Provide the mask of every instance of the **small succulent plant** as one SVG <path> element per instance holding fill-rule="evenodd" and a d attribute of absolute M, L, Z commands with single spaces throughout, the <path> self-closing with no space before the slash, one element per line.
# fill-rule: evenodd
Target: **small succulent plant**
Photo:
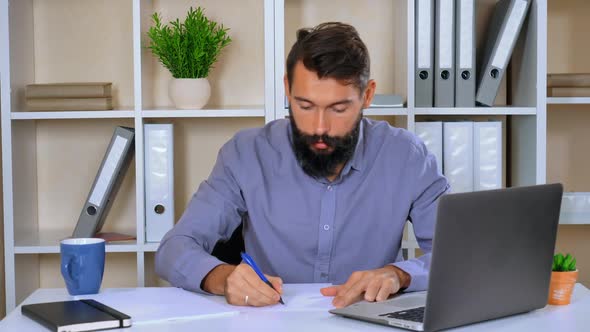
<path fill-rule="evenodd" d="M 576 269 L 576 259 L 572 257 L 569 253 L 564 257 L 563 254 L 560 253 L 555 255 L 554 256 L 552 268 L 552 271 L 562 272 L 575 271 Z"/>

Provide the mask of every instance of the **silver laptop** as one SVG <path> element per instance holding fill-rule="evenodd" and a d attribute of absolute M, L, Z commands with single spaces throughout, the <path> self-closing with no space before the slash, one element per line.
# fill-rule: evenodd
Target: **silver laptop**
<path fill-rule="evenodd" d="M 428 291 L 403 294 L 383 302 L 360 302 L 344 308 L 330 310 L 331 313 L 351 318 L 418 331 L 434 331 L 526 312 L 544 307 L 547 302 L 550 277 L 563 189 L 561 183 L 495 190 L 444 195 L 439 201 L 431 261 Z"/>

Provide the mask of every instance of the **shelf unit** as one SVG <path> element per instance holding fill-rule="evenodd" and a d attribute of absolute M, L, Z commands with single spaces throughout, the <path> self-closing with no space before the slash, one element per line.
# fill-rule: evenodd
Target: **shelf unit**
<path fill-rule="evenodd" d="M 0 44 L 9 46 L 0 50 L 1 100 L 4 193 L 6 306 L 9 311 L 37 287 L 59 287 L 59 240 L 70 234 L 115 124 L 134 126 L 136 131 L 135 163 L 127 175 L 105 226 L 106 230 L 136 234 L 136 241 L 107 245 L 108 254 L 104 285 L 148 286 L 160 284 L 153 272 L 153 256 L 159 243 L 146 243 L 144 234 L 143 123 L 173 122 L 175 126 L 175 208 L 178 218 L 193 192 L 210 171 L 219 147 L 240 128 L 259 126 L 285 116 L 283 83 L 285 55 L 294 40 L 296 28 L 331 20 L 347 21 L 357 27 L 371 54 L 373 76 L 378 82 L 377 93 L 395 93 L 405 97 L 405 108 L 369 108 L 364 114 L 414 131 L 414 122 L 424 117 L 477 116 L 506 116 L 510 124 L 510 177 L 512 186 L 544 183 L 546 175 L 546 101 L 545 97 L 547 0 L 533 0 L 526 24 L 513 56 L 510 91 L 505 84 L 494 108 L 415 108 L 414 103 L 414 0 L 375 0 L 370 7 L 358 1 L 272 0 L 207 0 L 199 2 L 206 14 L 228 26 L 234 42 L 225 50 L 210 77 L 213 95 L 205 110 L 175 110 L 166 96 L 169 73 L 157 63 L 145 47 L 151 13 L 161 12 L 165 21 L 184 16 L 192 1 L 108 0 L 97 2 L 30 0 L 0 0 Z M 117 88 L 117 104 L 131 106 L 103 112 L 24 112 L 23 88 L 26 84 L 62 80 L 113 81 Z M 482 37 L 496 0 L 479 0 L 478 5 L 478 41 Z M 126 261 L 130 269 L 117 265 L 133 281 L 114 281 L 109 273 L 109 260 Z M 413 250 L 417 244 L 410 236 L 402 241 L 405 248 Z M 241 10 L 228 12 L 227 5 L 239 6 Z M 56 36 L 62 36 L 56 48 L 51 45 Z M 512 104 L 506 106 L 506 95 L 512 96 Z"/>
<path fill-rule="evenodd" d="M 146 33 L 153 12 L 160 12 L 167 21 L 184 15 L 190 5 L 184 1 L 110 0 L 91 4 L 68 0 L 56 2 L 0 0 L 0 43 L 10 48 L 2 48 L 0 69 L 2 82 L 11 82 L 2 86 L 3 172 L 4 178 L 13 180 L 4 182 L 5 202 L 6 309 L 11 310 L 34 289 L 60 284 L 59 267 L 59 241 L 70 235 L 77 219 L 78 211 L 86 196 L 111 134 L 115 125 L 135 126 L 136 142 L 135 163 L 130 167 L 105 225 L 105 231 L 116 231 L 137 236 L 137 240 L 107 244 L 107 266 L 103 285 L 145 286 L 147 278 L 152 285 L 158 282 L 153 275 L 153 255 L 159 243 L 145 243 L 143 201 L 143 123 L 175 122 L 176 161 L 182 163 L 177 172 L 191 179 L 177 178 L 178 216 L 198 184 L 210 170 L 219 146 L 241 128 L 259 126 L 274 119 L 273 100 L 274 59 L 272 55 L 272 0 L 253 0 L 245 11 L 229 17 L 224 16 L 225 8 L 214 1 L 201 2 L 209 16 L 234 28 L 231 32 L 234 42 L 221 56 L 218 65 L 224 69 L 213 70 L 210 79 L 213 91 L 207 110 L 175 110 L 166 94 L 166 83 L 171 76 L 157 62 L 146 48 Z M 26 84 L 59 81 L 113 81 L 115 110 L 90 112 L 25 112 L 23 91 Z M 244 87 L 237 93 L 221 94 L 221 91 L 237 91 L 242 82 L 237 79 L 245 62 L 250 64 L 247 75 L 259 82 Z M 117 276 L 109 275 L 109 261 L 120 261 L 123 257 L 127 262 L 118 273 L 125 274 L 127 279 L 111 280 Z M 207 150 L 205 161 L 198 156 L 183 157 L 184 152 Z M 90 54 L 79 48 L 90 47 L 87 43 L 100 45 L 103 49 L 94 48 Z M 55 48 L 48 42 L 62 35 Z M 194 164 L 205 163 L 198 171 L 191 171 Z M 257 61 L 236 61 L 242 55 Z M 105 18 L 110 27 L 103 32 Z M 247 14 L 251 19 L 244 21 L 241 14 Z M 84 21 L 77 31 L 70 30 Z M 145 265 L 146 260 L 152 265 L 151 269 Z M 70 38 L 62 38 L 65 32 Z"/>
<path fill-rule="evenodd" d="M 590 179 L 588 172 L 590 161 L 585 147 L 590 140 L 590 132 L 587 128 L 590 121 L 590 97 L 547 97 L 547 182 L 562 182 L 566 191 L 557 239 L 556 251 L 570 253 L 576 257 L 579 271 L 579 281 L 586 285 L 590 284 L 590 228 L 590 218 L 588 196 L 590 189 Z M 590 48 L 587 42 L 587 33 L 590 29 L 588 18 L 590 11 L 590 2 L 583 0 L 560 1 L 550 0 L 548 4 L 547 35 L 547 73 L 590 73 Z"/>

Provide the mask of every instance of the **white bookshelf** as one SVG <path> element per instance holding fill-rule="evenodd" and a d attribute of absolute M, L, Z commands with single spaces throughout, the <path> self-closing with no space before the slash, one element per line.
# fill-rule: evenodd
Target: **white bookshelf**
<path fill-rule="evenodd" d="M 176 188 L 175 197 L 184 203 L 209 172 L 220 144 L 238 128 L 261 125 L 285 116 L 283 82 L 285 56 L 293 41 L 296 27 L 309 26 L 328 20 L 342 20 L 355 25 L 368 45 L 372 62 L 372 73 L 378 84 L 377 93 L 401 94 L 407 104 L 400 108 L 372 108 L 364 111 L 367 116 L 383 118 L 412 130 L 417 117 L 503 115 L 510 118 L 510 170 L 511 186 L 544 183 L 546 179 L 546 112 L 545 81 L 547 0 L 533 0 L 523 37 L 518 42 L 513 58 L 512 106 L 500 100 L 498 106 L 489 108 L 414 108 L 414 0 L 375 0 L 370 7 L 363 2 L 344 0 L 338 2 L 309 0 L 254 0 L 247 3 L 236 0 L 208 0 L 199 2 L 208 15 L 229 27 L 234 41 L 222 56 L 213 77 L 211 106 L 201 110 L 175 110 L 166 96 L 168 74 L 144 46 L 151 13 L 161 11 L 166 21 L 184 15 L 191 3 L 184 1 L 112 0 L 91 3 L 63 0 L 55 4 L 40 0 L 0 0 L 0 44 L 10 46 L 0 48 L 1 109 L 5 250 L 6 306 L 9 311 L 34 290 L 49 283 L 46 275 L 55 275 L 55 270 L 47 271 L 59 252 L 59 240 L 69 235 L 77 219 L 81 205 L 79 197 L 85 198 L 102 154 L 115 125 L 135 126 L 135 160 L 118 195 L 124 198 L 110 213 L 105 225 L 123 233 L 133 232 L 137 241 L 106 245 L 110 255 L 133 255 L 131 274 L 135 274 L 132 286 L 153 285 L 153 255 L 159 244 L 144 242 L 143 123 L 172 122 L 179 126 L 174 140 L 184 149 L 181 156 L 175 156 Z M 133 106 L 98 112 L 24 112 L 23 88 L 26 84 L 51 80 L 76 79 L 78 72 L 66 74 L 70 68 L 89 66 L 98 61 L 115 78 L 103 77 L 103 71 L 92 69 L 79 80 L 114 81 L 119 88 L 119 104 Z M 105 60 L 105 54 L 85 55 L 91 59 L 85 64 L 80 50 L 66 43 L 63 49 L 54 49 L 45 44 L 43 26 L 54 22 L 64 15 L 64 25 L 74 22 L 79 14 L 90 27 L 106 13 L 112 16 L 106 25 L 121 27 L 121 32 L 96 39 L 98 44 L 109 46 L 116 56 Z M 486 25 L 496 0 L 481 0 L 478 15 L 482 26 Z M 58 161 L 50 154 L 80 136 L 80 143 L 72 143 Z M 72 182 L 62 188 L 54 178 L 81 178 L 83 185 Z M 402 244 L 411 251 L 416 248 L 416 241 L 409 237 Z M 48 34 L 69 31 L 58 24 L 57 28 L 51 25 Z M 64 58 L 55 68 L 48 68 L 47 62 Z M 79 31 L 70 31 L 73 42 L 80 41 Z M 73 61 L 68 60 L 69 50 L 79 56 Z M 180 215 L 185 207 L 177 203 L 176 214 Z M 226 6 L 241 7 L 229 13 Z M 80 165 L 72 164 L 80 154 Z M 84 6 L 93 6 L 85 14 Z M 50 178 L 48 172 L 59 174 Z"/>

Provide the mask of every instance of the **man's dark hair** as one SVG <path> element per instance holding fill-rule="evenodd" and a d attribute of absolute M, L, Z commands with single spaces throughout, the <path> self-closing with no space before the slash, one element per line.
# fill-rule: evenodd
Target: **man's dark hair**
<path fill-rule="evenodd" d="M 288 55 L 286 63 L 287 77 L 290 89 L 293 82 L 295 64 L 300 60 L 307 69 L 316 73 L 320 79 L 325 78 L 332 78 L 347 84 L 353 84 L 362 93 L 367 86 L 370 75 L 370 60 L 368 50 L 354 27 L 345 23 L 335 22 L 325 22 L 313 28 L 305 28 L 297 31 L 297 38 Z"/>

